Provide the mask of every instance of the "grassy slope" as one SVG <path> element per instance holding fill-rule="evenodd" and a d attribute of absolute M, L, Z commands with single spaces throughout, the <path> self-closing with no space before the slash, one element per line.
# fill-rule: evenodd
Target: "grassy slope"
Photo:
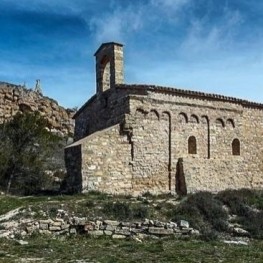
<path fill-rule="evenodd" d="M 12 241 L 0 240 L 0 262 L 28 262 L 23 259 L 35 258 L 34 262 L 38 262 L 36 258 L 41 259 L 41 262 L 80 262 L 79 260 L 83 260 L 82 262 L 99 262 L 103 263 L 132 262 L 142 263 L 151 262 L 171 262 L 175 263 L 192 262 L 223 262 L 227 263 L 246 262 L 263 263 L 262 241 L 256 241 L 247 246 L 242 246 L 228 245 L 218 242 L 207 242 L 195 240 L 187 241 L 169 239 L 167 240 L 159 240 L 145 241 L 142 243 L 137 243 L 134 241 L 104 239 L 93 239 L 82 236 L 80 237 L 54 239 L 49 237 L 32 237 L 28 239 L 29 244 L 24 246 L 19 245 Z"/>
<path fill-rule="evenodd" d="M 29 208 L 36 218 L 43 217 L 41 210 L 51 217 L 55 217 L 57 209 L 62 208 L 77 215 L 92 218 L 111 218 L 136 220 L 145 217 L 163 220 L 167 221 L 181 217 L 193 222 L 197 227 L 201 227 L 205 224 L 218 227 L 218 222 L 213 219 L 215 216 L 224 218 L 225 214 L 220 210 L 222 205 L 227 205 L 230 212 L 238 215 L 237 222 L 242 222 L 249 227 L 255 223 L 257 232 L 263 231 L 262 218 L 258 218 L 254 215 L 261 215 L 262 211 L 263 198 L 262 191 L 254 192 L 243 190 L 222 192 L 218 196 L 205 193 L 189 196 L 181 201 L 178 206 L 178 200 L 169 196 L 165 196 L 141 198 L 134 198 L 122 196 L 114 197 L 97 193 L 83 194 L 72 196 L 34 197 L 12 197 L 0 196 L 0 215 L 18 207 Z M 219 241 L 185 240 L 172 239 L 143 241 L 143 243 L 137 243 L 131 240 L 126 241 L 107 239 L 93 239 L 86 236 L 53 238 L 49 237 L 43 237 L 35 235 L 26 239 L 30 244 L 22 246 L 13 241 L 0 239 L 0 262 L 30 262 L 24 258 L 36 258 L 32 262 L 82 262 L 106 262 L 197 262 L 263 262 L 263 239 L 259 238 L 250 242 L 249 246 L 226 245 Z M 251 221 L 251 212 L 254 216 L 257 220 Z"/>

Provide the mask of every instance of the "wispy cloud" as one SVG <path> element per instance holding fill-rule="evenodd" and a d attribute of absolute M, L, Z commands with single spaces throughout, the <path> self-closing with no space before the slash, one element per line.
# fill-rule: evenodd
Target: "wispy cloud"
<path fill-rule="evenodd" d="M 185 7 L 191 3 L 193 1 L 191 0 L 151 0 L 151 4 L 159 8 L 163 8 L 167 11 L 173 11 L 177 12 L 181 9 Z"/>
<path fill-rule="evenodd" d="M 89 0 L 0 0 L 0 34 L 6 38 L 0 44 L 0 81 L 7 81 L 20 83 L 24 81 L 34 83 L 35 78 L 40 78 L 46 95 L 53 97 L 66 105 L 75 106 L 83 103 L 83 94 L 90 95 L 94 92 L 95 84 L 93 53 L 102 42 L 111 41 L 118 41 L 126 44 L 125 55 L 126 81 L 132 83 L 147 83 L 171 86 L 176 86 L 213 92 L 234 95 L 238 89 L 243 89 L 248 97 L 254 93 L 257 100 L 260 92 L 259 88 L 263 82 L 262 74 L 263 68 L 263 20 L 262 16 L 263 4 L 257 0 L 240 0 L 236 1 L 220 0 L 113 0 L 106 1 Z M 249 86 L 249 93 L 245 86 Z M 69 93 L 75 95 L 69 97 Z"/>
<path fill-rule="evenodd" d="M 193 56 L 206 54 L 207 57 L 212 54 L 216 55 L 222 51 L 231 50 L 237 44 L 236 39 L 241 29 L 242 24 L 244 20 L 242 16 L 238 10 L 231 10 L 225 7 L 223 14 L 213 23 L 209 23 L 209 17 L 205 17 L 200 19 L 196 18 L 192 18 L 192 20 L 185 38 L 181 44 L 181 53 L 189 56 Z"/>
<path fill-rule="evenodd" d="M 117 8 L 114 10 L 101 15 L 102 16 L 95 16 L 89 20 L 87 20 L 91 30 L 95 37 L 98 42 L 113 41 L 111 40 L 125 42 L 127 35 L 135 32 L 141 29 L 144 23 L 143 14 L 144 9 L 143 6 L 131 6 L 131 5 L 125 8 Z"/>

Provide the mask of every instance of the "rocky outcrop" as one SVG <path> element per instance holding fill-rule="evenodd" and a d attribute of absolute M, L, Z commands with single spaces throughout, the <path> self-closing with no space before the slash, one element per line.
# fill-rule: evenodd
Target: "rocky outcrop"
<path fill-rule="evenodd" d="M 9 84 L 11 83 L 0 82 L 0 124 L 7 120 L 11 119 L 16 113 L 20 112 L 31 111 L 33 112 L 38 111 L 40 115 L 47 119 L 48 123 L 48 129 L 53 132 L 64 135 L 69 135 L 73 134 L 74 126 L 74 122 L 72 118 L 75 112 L 71 109 L 66 109 L 61 106 L 54 100 L 50 98 L 43 96 L 40 89 L 32 90 L 19 85 Z"/>

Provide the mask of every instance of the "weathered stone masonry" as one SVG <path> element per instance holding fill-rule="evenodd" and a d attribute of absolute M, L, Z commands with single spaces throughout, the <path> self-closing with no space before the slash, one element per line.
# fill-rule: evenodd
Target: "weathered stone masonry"
<path fill-rule="evenodd" d="M 96 51 L 97 85 L 97 92 L 75 115 L 75 142 L 65 149 L 65 156 L 68 173 L 68 189 L 74 191 L 81 191 L 98 190 L 110 193 L 139 194 L 145 192 L 159 193 L 176 192 L 181 194 L 203 190 L 218 191 L 228 188 L 261 188 L 263 184 L 263 104 L 218 95 L 147 85 L 124 85 L 123 80 L 123 58 L 122 45 L 115 43 L 105 43 Z"/>

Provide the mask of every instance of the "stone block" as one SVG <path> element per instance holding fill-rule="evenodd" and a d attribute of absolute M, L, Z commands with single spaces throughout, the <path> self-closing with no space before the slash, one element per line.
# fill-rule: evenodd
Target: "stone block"
<path fill-rule="evenodd" d="M 110 231 L 114 231 L 117 227 L 118 226 L 108 225 L 107 225 L 105 229 L 105 230 Z"/>
<path fill-rule="evenodd" d="M 60 227 L 62 224 L 62 222 L 60 221 L 58 222 L 54 222 L 49 225 L 56 227 Z"/>
<path fill-rule="evenodd" d="M 121 235 L 130 236 L 131 234 L 131 232 L 129 230 L 125 229 L 116 229 L 114 232 L 114 234 Z"/>
<path fill-rule="evenodd" d="M 61 226 L 61 230 L 64 230 L 69 229 L 70 225 L 65 223 L 66 224 L 62 224 Z"/>
<path fill-rule="evenodd" d="M 49 226 L 49 230 L 52 231 L 60 231 L 61 229 L 61 227 L 59 226 Z"/>
<path fill-rule="evenodd" d="M 157 228 L 155 227 L 149 227 L 149 231 L 148 229 L 149 234 L 158 235 L 172 235 L 174 233 L 172 229 Z"/>
<path fill-rule="evenodd" d="M 69 233 L 73 235 L 77 234 L 77 232 L 76 228 L 70 228 L 69 231 Z"/>
<path fill-rule="evenodd" d="M 112 235 L 112 238 L 115 239 L 124 239 L 127 237 L 124 235 L 119 235 L 116 234 Z"/>
<path fill-rule="evenodd" d="M 114 232 L 110 231 L 104 230 L 104 234 L 107 236 L 111 236 L 113 233 Z"/>
<path fill-rule="evenodd" d="M 185 220 L 181 220 L 178 222 L 178 226 L 181 228 L 189 228 L 189 222 Z"/>
<path fill-rule="evenodd" d="M 104 220 L 104 224 L 113 226 L 117 226 L 121 223 L 118 221 L 108 220 Z"/>

